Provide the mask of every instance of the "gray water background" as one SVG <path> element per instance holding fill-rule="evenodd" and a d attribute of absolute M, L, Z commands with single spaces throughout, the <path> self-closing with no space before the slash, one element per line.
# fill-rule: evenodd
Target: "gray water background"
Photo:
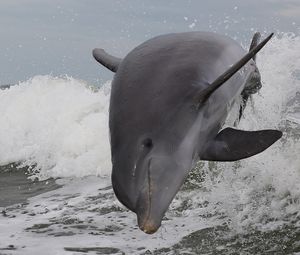
<path fill-rule="evenodd" d="M 159 34 L 197 30 L 213 31 L 230 35 L 246 45 L 255 31 L 268 32 L 276 31 L 299 33 L 300 17 L 300 0 L 212 0 L 208 1 L 190 0 L 183 1 L 179 0 L 170 1 L 120 0 L 88 0 L 84 1 L 74 0 L 59 1 L 55 0 L 1 0 L 0 5 L 0 29 L 1 33 L 0 48 L 0 84 L 14 84 L 20 81 L 24 81 L 38 74 L 40 75 L 51 74 L 55 76 L 68 75 L 88 82 L 95 85 L 99 85 L 105 81 L 112 78 L 112 73 L 98 66 L 91 56 L 92 48 L 100 47 L 117 56 L 122 57 L 139 44 L 147 39 Z"/>

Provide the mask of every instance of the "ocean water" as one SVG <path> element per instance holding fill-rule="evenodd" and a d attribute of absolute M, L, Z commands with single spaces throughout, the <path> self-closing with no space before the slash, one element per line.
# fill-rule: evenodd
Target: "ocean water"
<path fill-rule="evenodd" d="M 120 204 L 114 195 L 110 181 L 111 168 L 108 129 L 108 107 L 111 82 L 104 83 L 99 90 L 90 84 L 70 77 L 35 76 L 30 79 L 0 91 L 0 178 L 3 183 L 0 189 L 0 254 L 188 254 L 300 254 L 300 84 L 300 37 L 293 34 L 278 33 L 259 54 L 257 59 L 263 82 L 263 88 L 248 104 L 238 128 L 250 130 L 277 128 L 284 132 L 283 138 L 264 152 L 248 159 L 231 163 L 200 162 L 191 172 L 182 188 L 173 201 L 158 232 L 148 236 L 138 229 L 135 215 Z"/>

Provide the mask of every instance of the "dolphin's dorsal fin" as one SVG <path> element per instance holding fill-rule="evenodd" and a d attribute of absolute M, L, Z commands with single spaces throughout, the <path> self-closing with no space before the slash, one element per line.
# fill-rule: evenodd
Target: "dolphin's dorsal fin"
<path fill-rule="evenodd" d="M 103 49 L 97 48 L 93 50 L 93 57 L 101 64 L 113 72 L 116 72 L 120 63 L 122 62 L 122 59 L 115 57 L 106 53 Z"/>
<path fill-rule="evenodd" d="M 208 99 L 211 94 L 221 86 L 228 80 L 238 71 L 252 58 L 256 55 L 258 51 L 260 51 L 264 46 L 271 38 L 274 34 L 272 32 L 268 37 L 255 47 L 251 50 L 241 59 L 221 75 L 212 83 L 205 89 L 199 92 L 194 98 L 195 101 L 198 106 L 198 108 Z"/>
<path fill-rule="evenodd" d="M 259 153 L 266 149 L 282 137 L 282 132 L 277 130 L 270 130 L 248 131 L 244 131 L 231 128 L 226 128 L 219 133 L 213 141 L 209 142 L 203 152 L 199 155 L 201 160 L 216 161 L 234 161 L 250 157 Z"/>
<path fill-rule="evenodd" d="M 260 40 L 261 36 L 262 35 L 258 32 L 256 32 L 253 36 L 250 46 L 249 51 L 250 51 L 255 48 L 258 44 Z M 253 58 L 254 61 L 256 61 L 256 55 L 254 55 Z"/>

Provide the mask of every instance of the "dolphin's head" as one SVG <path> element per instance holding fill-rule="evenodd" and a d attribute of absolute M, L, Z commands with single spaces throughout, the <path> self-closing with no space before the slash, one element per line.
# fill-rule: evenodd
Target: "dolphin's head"
<path fill-rule="evenodd" d="M 120 151 L 115 152 L 113 156 L 113 163 L 112 182 L 115 194 L 122 203 L 128 208 L 136 213 L 140 229 L 146 233 L 151 234 L 157 231 L 161 224 L 162 219 L 172 200 L 183 183 L 188 172 L 191 167 L 193 160 L 191 153 L 185 150 L 190 150 L 190 148 L 181 148 L 183 144 L 177 145 L 167 140 L 163 140 L 147 137 L 148 138 L 139 139 L 131 146 L 125 147 Z"/>

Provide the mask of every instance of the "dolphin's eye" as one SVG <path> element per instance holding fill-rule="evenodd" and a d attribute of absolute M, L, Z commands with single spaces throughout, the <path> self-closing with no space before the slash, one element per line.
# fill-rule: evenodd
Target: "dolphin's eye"
<path fill-rule="evenodd" d="M 146 138 L 142 143 L 145 148 L 150 148 L 148 149 L 152 148 L 153 144 L 152 139 L 148 138 Z"/>

